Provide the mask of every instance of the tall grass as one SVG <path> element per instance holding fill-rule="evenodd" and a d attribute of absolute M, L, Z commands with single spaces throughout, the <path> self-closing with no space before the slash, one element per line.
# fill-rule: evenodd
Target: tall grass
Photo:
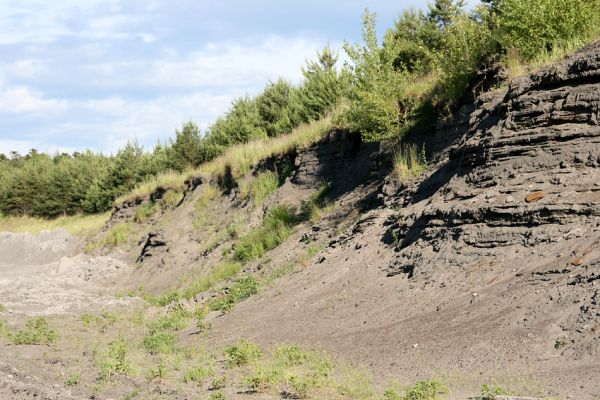
<path fill-rule="evenodd" d="M 109 213 L 102 213 L 104 214 L 66 216 L 53 219 L 47 219 L 28 217 L 0 216 L 0 231 L 5 231 L 17 233 L 27 233 L 36 234 L 42 231 L 50 231 L 58 229 L 64 229 L 71 234 L 77 236 L 85 236 L 92 235 L 101 229 L 109 217 Z"/>
<path fill-rule="evenodd" d="M 411 178 L 419 175 L 427 169 L 427 160 L 426 160 L 424 148 L 419 151 L 416 145 L 402 145 L 394 150 L 394 172 L 397 178 L 403 181 L 405 181 Z"/>

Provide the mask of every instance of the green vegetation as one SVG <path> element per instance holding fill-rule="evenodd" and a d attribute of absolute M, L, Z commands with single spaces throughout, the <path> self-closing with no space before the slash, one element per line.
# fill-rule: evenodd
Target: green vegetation
<path fill-rule="evenodd" d="M 10 333 L 10 330 L 8 325 L 5 320 L 0 319 L 0 338 L 3 337 L 9 337 Z"/>
<path fill-rule="evenodd" d="M 109 217 L 108 213 L 104 213 L 93 215 L 81 215 L 63 216 L 53 219 L 49 219 L 29 217 L 0 216 L 0 231 L 6 231 L 18 233 L 29 233 L 36 234 L 42 231 L 50 231 L 58 229 L 64 229 L 71 234 L 77 236 L 88 236 L 100 230 Z"/>
<path fill-rule="evenodd" d="M 332 186 L 328 183 L 324 182 L 319 185 L 319 186 L 315 192 L 308 201 L 303 202 L 301 208 L 301 213 L 303 218 L 313 223 L 317 223 L 322 217 L 323 210 L 328 207 L 329 202 L 328 195 Z"/>
<path fill-rule="evenodd" d="M 296 219 L 292 210 L 285 206 L 278 206 L 271 209 L 263 221 L 261 226 L 253 230 L 241 239 L 235 247 L 234 256 L 234 260 L 244 263 L 248 262 L 263 256 L 266 252 L 275 248 L 285 241 L 292 234 L 292 227 Z"/>
<path fill-rule="evenodd" d="M 89 314 L 83 314 L 80 318 L 85 329 L 89 329 L 93 325 L 95 325 L 101 333 L 105 333 L 108 327 L 114 325 L 117 320 L 116 314 L 109 312 L 103 312 L 99 315 Z"/>
<path fill-rule="evenodd" d="M 128 351 L 127 341 L 122 337 L 117 338 L 119 339 L 110 342 L 107 347 L 105 353 L 101 356 L 99 364 L 100 374 L 100 380 L 105 381 L 109 380 L 113 376 L 118 374 L 127 375 L 132 374 L 132 367 L 127 357 Z"/>
<path fill-rule="evenodd" d="M 256 362 L 261 358 L 263 354 L 261 348 L 256 344 L 242 339 L 225 349 L 226 362 L 229 368 L 231 368 L 246 365 Z"/>
<path fill-rule="evenodd" d="M 230 311 L 235 304 L 257 293 L 259 289 L 259 283 L 253 276 L 245 276 L 235 281 L 229 288 L 225 295 L 211 302 L 210 306 L 212 310 Z"/>
<path fill-rule="evenodd" d="M 505 395 L 509 395 L 510 393 L 506 390 L 500 386 L 491 384 L 483 384 L 481 387 L 481 394 L 482 400 L 493 400 L 498 396 Z"/>
<path fill-rule="evenodd" d="M 149 201 L 142 205 L 136 208 L 134 217 L 134 221 L 138 223 L 143 223 L 151 217 L 155 215 L 159 210 L 158 205 L 151 201 Z"/>
<path fill-rule="evenodd" d="M 18 331 L 11 335 L 11 338 L 14 344 L 19 345 L 49 345 L 55 343 L 58 339 L 58 333 L 54 330 L 50 329 L 47 320 L 42 317 L 37 317 L 27 321 L 25 329 Z"/>
<path fill-rule="evenodd" d="M 167 332 L 150 332 L 143 340 L 141 346 L 151 354 L 170 354 L 175 352 L 179 343 L 179 339 L 177 335 L 173 333 Z"/>
<path fill-rule="evenodd" d="M 405 181 L 411 178 L 419 175 L 427 169 L 427 161 L 424 146 L 419 153 L 415 145 L 403 145 L 394 151 L 394 170 L 396 177 L 402 181 Z"/>
<path fill-rule="evenodd" d="M 80 381 L 81 381 L 81 377 L 79 373 L 74 373 L 70 375 L 69 375 L 65 382 L 65 386 L 68 387 L 73 387 L 79 385 Z"/>
<path fill-rule="evenodd" d="M 191 382 L 195 382 L 201 384 L 207 379 L 215 375 L 215 371 L 213 366 L 199 365 L 187 371 L 184 375 L 183 379 L 185 383 Z"/>
<path fill-rule="evenodd" d="M 0 313 L 5 313 L 7 310 L 6 306 L 0 303 Z"/>
<path fill-rule="evenodd" d="M 405 395 L 400 399 L 405 400 L 433 400 L 438 399 L 438 395 L 445 393 L 445 388 L 443 384 L 437 381 L 429 380 L 423 380 L 425 381 L 420 381 L 415 384 L 407 389 L 406 388 Z"/>
<path fill-rule="evenodd" d="M 260 204 L 274 192 L 279 186 L 279 177 L 274 173 L 269 171 L 260 174 L 255 178 L 250 185 L 250 195 L 254 200 L 256 204 Z"/>

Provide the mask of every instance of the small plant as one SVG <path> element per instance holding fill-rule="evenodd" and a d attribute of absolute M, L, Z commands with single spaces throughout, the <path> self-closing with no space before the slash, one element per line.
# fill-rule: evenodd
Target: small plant
<path fill-rule="evenodd" d="M 285 346 L 280 346 L 275 349 L 275 356 L 278 362 L 284 366 L 289 367 L 301 365 L 306 362 L 309 358 L 309 353 L 302 350 L 297 346 L 293 345 L 289 345 Z"/>
<path fill-rule="evenodd" d="M 508 391 L 501 387 L 497 385 L 487 384 L 483 384 L 481 387 L 481 396 L 482 400 L 493 400 L 498 396 L 505 395 L 509 395 L 510 393 Z"/>
<path fill-rule="evenodd" d="M 558 350 L 563 348 L 567 346 L 568 344 L 568 340 L 566 336 L 562 336 L 556 339 L 554 347 Z"/>
<path fill-rule="evenodd" d="M 0 319 L 0 337 L 8 337 L 10 331 L 7 323 L 6 322 L 6 321 Z"/>
<path fill-rule="evenodd" d="M 165 364 L 162 360 L 156 368 L 150 369 L 149 374 L 149 378 L 150 380 L 157 379 L 164 379 L 166 375 L 166 366 Z"/>
<path fill-rule="evenodd" d="M 78 385 L 80 382 L 80 374 L 78 373 L 74 373 L 70 375 L 69 376 L 65 382 L 65 386 L 69 387 L 73 387 Z"/>
<path fill-rule="evenodd" d="M 201 384 L 208 378 L 214 376 L 215 372 L 214 368 L 212 366 L 200 365 L 187 371 L 184 375 L 183 379 L 185 383 L 194 382 Z"/>
<path fill-rule="evenodd" d="M 215 377 L 212 382 L 211 385 L 210 390 L 219 390 L 225 388 L 227 381 L 227 377 L 224 375 L 220 375 L 222 376 Z"/>
<path fill-rule="evenodd" d="M 245 379 L 246 385 L 252 390 L 258 392 L 265 392 L 271 389 L 275 385 L 282 379 L 282 373 L 280 370 L 273 368 L 268 369 L 264 368 L 259 368 L 256 372 Z"/>
<path fill-rule="evenodd" d="M 167 313 L 167 315 L 158 318 L 148 324 L 148 326 L 152 332 L 163 331 L 178 331 L 184 328 L 188 325 L 191 313 L 182 307 L 178 306 L 172 310 Z"/>
<path fill-rule="evenodd" d="M 402 400 L 401 396 L 400 395 L 394 387 L 392 387 L 385 390 L 383 396 L 384 400 Z"/>
<path fill-rule="evenodd" d="M 109 343 L 107 347 L 106 352 L 100 364 L 100 380 L 105 381 L 109 380 L 113 376 L 117 374 L 128 375 L 132 372 L 132 368 L 127 358 L 128 350 L 127 342 L 123 337 L 119 337 L 118 339 Z"/>
<path fill-rule="evenodd" d="M 397 178 L 403 181 L 405 181 L 411 178 L 419 175 L 427 169 L 427 159 L 426 159 L 424 147 L 422 147 L 420 153 L 415 145 L 404 145 L 394 150 L 394 172 Z"/>
<path fill-rule="evenodd" d="M 55 343 L 58 339 L 58 333 L 54 330 L 49 329 L 46 319 L 42 317 L 36 317 L 38 318 L 31 319 L 27 321 L 25 329 L 17 332 L 12 336 L 13 343 L 17 345 L 49 345 Z"/>
<path fill-rule="evenodd" d="M 6 306 L 4 306 L 4 305 L 0 303 L 0 313 L 5 313 L 7 310 Z"/>
<path fill-rule="evenodd" d="M 218 391 L 211 394 L 209 400 L 226 400 L 226 398 L 225 394 L 221 391 Z"/>
<path fill-rule="evenodd" d="M 328 196 L 331 190 L 331 185 L 326 182 L 322 182 L 318 187 L 309 200 L 302 203 L 301 210 L 302 217 L 307 220 L 313 223 L 317 223 L 322 217 L 323 211 L 325 209 L 329 206 L 330 201 Z"/>
<path fill-rule="evenodd" d="M 232 368 L 250 364 L 260 359 L 263 354 L 259 346 L 256 344 L 242 339 L 233 345 L 229 346 L 225 350 L 226 361 L 229 368 Z"/>
<path fill-rule="evenodd" d="M 179 343 L 179 339 L 177 335 L 173 333 L 167 332 L 152 332 L 146 335 L 141 344 L 141 347 L 148 351 L 151 354 L 170 354 L 175 352 Z"/>
<path fill-rule="evenodd" d="M 414 385 L 410 387 L 406 390 L 405 394 L 402 398 L 402 400 L 434 400 L 438 398 L 438 394 L 446 392 L 443 384 L 437 381 L 429 380 L 424 380 L 418 382 Z"/>
<path fill-rule="evenodd" d="M 222 311 L 226 312 L 231 310 L 237 303 L 257 293 L 258 293 L 259 285 L 258 281 L 253 276 L 247 276 L 239 279 L 230 287 L 228 293 L 222 297 L 210 303 L 211 309 L 218 311 Z"/>
<path fill-rule="evenodd" d="M 200 334 L 201 333 L 208 331 L 211 327 L 211 325 L 205 321 L 205 319 L 208 313 L 208 308 L 206 307 L 198 307 L 194 312 L 194 316 L 196 320 L 196 326 Z"/>

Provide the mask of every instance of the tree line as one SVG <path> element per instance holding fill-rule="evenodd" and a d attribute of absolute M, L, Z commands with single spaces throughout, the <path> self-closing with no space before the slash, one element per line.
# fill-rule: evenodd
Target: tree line
<path fill-rule="evenodd" d="M 375 15 L 366 10 L 363 16 L 363 43 L 343 45 L 350 62 L 338 66 L 338 54 L 327 46 L 302 68 L 304 80 L 298 86 L 282 79 L 268 83 L 258 96 L 245 96 L 234 100 L 229 109 L 204 132 L 192 121 L 185 122 L 174 138 L 148 152 L 135 142 L 130 142 L 116 154 L 108 156 L 90 151 L 51 155 L 32 150 L 24 156 L 14 152 L 0 156 L 0 213 L 49 217 L 82 212 L 95 213 L 110 209 L 115 198 L 132 190 L 136 185 L 149 177 L 168 170 L 182 171 L 214 159 L 230 146 L 260 138 L 265 139 L 288 133 L 301 124 L 331 114 L 338 126 L 360 133 L 365 141 L 377 141 L 390 138 L 401 138 L 406 131 L 423 122 L 434 123 L 437 117 L 447 115 L 466 93 L 478 68 L 485 64 L 514 62 L 527 63 L 547 56 L 557 49 L 575 47 L 597 36 L 600 25 L 600 0 L 484 0 L 473 10 L 466 10 L 464 0 L 434 0 L 426 10 L 415 9 L 404 11 L 379 42 L 375 27 Z"/>

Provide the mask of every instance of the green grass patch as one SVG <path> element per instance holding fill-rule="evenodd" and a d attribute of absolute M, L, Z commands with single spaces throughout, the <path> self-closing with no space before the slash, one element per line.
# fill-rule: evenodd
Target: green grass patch
<path fill-rule="evenodd" d="M 10 329 L 6 321 L 0 319 L 0 337 L 9 337 L 10 331 Z"/>
<path fill-rule="evenodd" d="M 493 400 L 497 397 L 495 396 L 508 395 L 512 394 L 507 390 L 499 385 L 493 384 L 483 384 L 481 387 L 481 400 Z"/>
<path fill-rule="evenodd" d="M 427 170 L 427 161 L 424 147 L 419 151 L 416 145 L 403 145 L 394 150 L 394 172 L 397 178 L 403 181 L 405 181 L 419 175 Z"/>
<path fill-rule="evenodd" d="M 178 348 L 179 340 L 177 334 L 169 332 L 151 332 L 145 336 L 140 346 L 151 354 L 171 354 L 176 352 Z"/>
<path fill-rule="evenodd" d="M 19 345 L 49 345 L 55 343 L 58 339 L 58 333 L 54 330 L 50 329 L 47 320 L 41 316 L 27 321 L 25 330 L 18 331 L 11 335 L 11 338 L 14 344 Z"/>
<path fill-rule="evenodd" d="M 5 313 L 7 310 L 6 306 L 0 303 L 0 313 Z"/>
<path fill-rule="evenodd" d="M 259 360 L 263 356 L 263 352 L 258 345 L 249 341 L 242 339 L 225 349 L 225 354 L 227 366 L 230 368 L 251 364 Z"/>
<path fill-rule="evenodd" d="M 99 376 L 100 380 L 105 381 L 109 380 L 113 375 L 127 375 L 131 374 L 133 370 L 131 364 L 128 359 L 128 346 L 126 341 L 123 337 L 119 337 L 118 339 L 109 343 L 99 363 Z"/>
<path fill-rule="evenodd" d="M 134 221 L 137 223 L 143 223 L 153 216 L 158 213 L 160 208 L 157 204 L 152 201 L 149 201 L 136 208 L 134 216 Z"/>
<path fill-rule="evenodd" d="M 438 399 L 440 394 L 444 394 L 446 391 L 445 386 L 440 382 L 433 380 L 424 380 L 416 383 L 412 386 L 406 389 L 404 395 L 400 398 L 403 400 L 434 400 Z"/>
<path fill-rule="evenodd" d="M 213 366 L 209 365 L 199 365 L 185 372 L 183 379 L 185 383 L 191 382 L 195 382 L 201 384 L 206 380 L 211 377 L 215 376 L 215 370 Z"/>
<path fill-rule="evenodd" d="M 239 279 L 233 283 L 226 294 L 215 300 L 210 303 L 211 309 L 216 311 L 218 310 L 228 312 L 234 307 L 234 305 L 259 292 L 259 283 L 253 276 L 246 276 Z"/>
<path fill-rule="evenodd" d="M 250 195 L 254 200 L 256 205 L 262 204 L 270 195 L 276 191 L 279 186 L 279 178 L 274 172 L 268 171 L 262 173 L 255 177 L 250 185 Z"/>
<path fill-rule="evenodd" d="M 293 226 L 296 221 L 296 216 L 290 208 L 285 206 L 277 206 L 269 211 L 261 226 L 253 230 L 243 237 L 235 247 L 234 254 L 234 259 L 242 263 L 246 263 L 261 257 L 267 252 L 275 248 L 284 242 L 291 235 Z"/>
<path fill-rule="evenodd" d="M 324 210 L 329 207 L 330 201 L 328 196 L 331 190 L 331 185 L 326 182 L 321 183 L 308 201 L 304 201 L 301 206 L 301 210 L 302 218 L 316 224 L 322 218 Z"/>
<path fill-rule="evenodd" d="M 95 242 L 90 242 L 86 247 L 86 251 L 90 252 L 97 248 L 106 248 L 111 249 L 116 247 L 128 241 L 132 232 L 132 224 L 128 222 L 115 225 L 109 229 L 99 241 Z"/>
<path fill-rule="evenodd" d="M 164 208 L 174 208 L 180 203 L 184 196 L 184 193 L 178 190 L 170 189 L 164 195 L 161 200 L 161 206 Z"/>
<path fill-rule="evenodd" d="M 151 332 L 164 331 L 178 331 L 188 326 L 192 314 L 188 311 L 182 307 L 176 307 L 165 315 L 157 318 L 149 323 L 148 326 Z"/>
<path fill-rule="evenodd" d="M 65 386 L 68 387 L 73 387 L 79 385 L 80 381 L 81 381 L 81 377 L 79 373 L 74 373 L 70 375 L 69 375 L 65 382 Z"/>

